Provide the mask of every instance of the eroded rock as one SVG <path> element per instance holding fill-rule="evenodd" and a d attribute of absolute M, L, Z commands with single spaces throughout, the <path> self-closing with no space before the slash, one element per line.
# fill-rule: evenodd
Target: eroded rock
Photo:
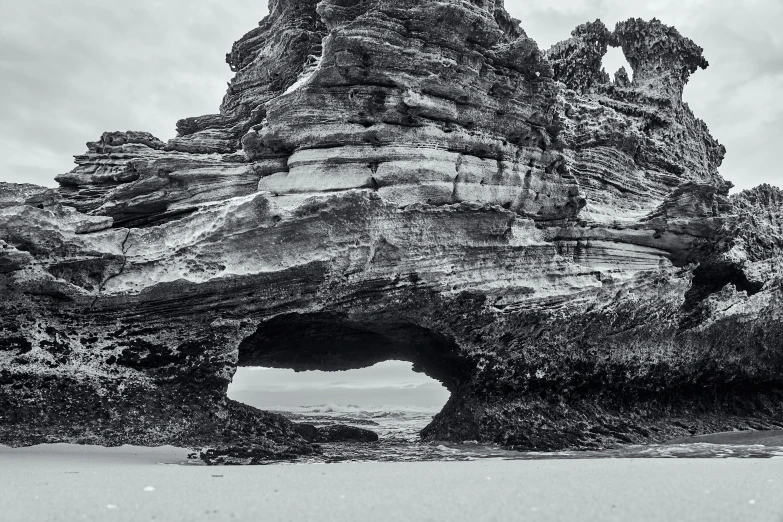
<path fill-rule="evenodd" d="M 297 431 L 307 442 L 320 443 L 357 442 L 359 443 L 374 442 L 379 440 L 378 434 L 370 430 L 353 426 L 339 424 L 317 427 L 311 424 L 303 423 L 295 423 L 295 427 Z"/>
<path fill-rule="evenodd" d="M 615 31 L 615 36 L 634 72 L 634 86 L 652 96 L 658 96 L 672 99 L 676 102 L 681 100 L 683 90 L 690 76 L 700 68 L 705 69 L 710 65 L 703 55 L 703 49 L 689 39 L 682 36 L 675 28 L 667 26 L 656 19 L 648 22 L 641 19 L 631 19 L 617 24 Z"/>
<path fill-rule="evenodd" d="M 608 47 L 615 43 L 614 36 L 599 19 L 594 22 L 583 24 L 576 28 L 572 33 L 570 39 L 560 42 L 547 51 L 547 58 L 553 63 L 554 77 L 570 88 L 583 93 L 589 92 L 592 87 L 609 83 L 609 77 L 602 64 L 603 58 L 606 54 Z"/>
<path fill-rule="evenodd" d="M 0 442 L 16 446 L 48 442 L 192 446 L 210 463 L 254 463 L 318 451 L 288 419 L 227 400 L 226 390 L 237 365 L 333 370 L 363 367 L 391 358 L 412 361 L 415 368 L 441 381 L 453 393 L 448 404 L 423 434 L 428 439 L 495 442 L 522 449 L 590 448 L 628 442 L 651 442 L 713 431 L 783 426 L 783 309 L 781 192 L 767 185 L 732 196 L 718 172 L 725 150 L 680 99 L 689 75 L 706 64 L 697 45 L 658 21 L 629 20 L 611 32 L 599 21 L 578 27 L 570 39 L 543 53 L 498 3 L 280 0 L 270 4 L 270 15 L 237 43 L 227 59 L 236 72 L 219 114 L 179 121 L 179 137 L 166 144 L 143 132 L 107 133 L 84 154 L 56 191 L 28 186 L 0 185 Z M 613 83 L 599 65 L 608 45 L 621 45 L 634 71 L 633 81 L 619 73 Z"/>

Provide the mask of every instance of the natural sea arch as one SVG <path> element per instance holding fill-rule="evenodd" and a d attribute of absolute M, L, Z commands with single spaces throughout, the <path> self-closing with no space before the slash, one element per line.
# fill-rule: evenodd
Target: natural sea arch
<path fill-rule="evenodd" d="M 410 322 L 377 322 L 353 319 L 334 313 L 294 313 L 279 316 L 261 324 L 255 333 L 243 341 L 239 348 L 238 372 L 229 390 L 230 398 L 265 410 L 280 407 L 304 406 L 338 402 L 348 402 L 362 406 L 386 406 L 390 404 L 401 406 L 407 401 L 429 402 L 431 407 L 440 409 L 469 374 L 464 360 L 459 358 L 457 345 L 450 339 Z M 426 386 L 431 394 L 427 400 L 422 396 L 415 398 L 402 388 L 395 395 L 393 382 L 385 391 L 379 391 L 384 382 L 372 387 L 373 371 L 382 379 L 390 373 L 400 377 L 398 384 L 412 381 Z M 345 382 L 345 393 L 334 396 L 334 391 L 319 398 L 319 392 L 308 393 L 306 389 L 323 372 L 336 372 L 330 380 Z M 297 393 L 274 395 L 274 380 L 282 384 L 281 378 L 287 380 L 293 389 L 300 388 Z M 405 367 L 419 374 L 418 379 L 411 373 L 406 376 Z M 353 387 L 355 391 L 353 400 L 347 390 Z M 369 397 L 366 390 L 374 390 L 375 397 Z"/>

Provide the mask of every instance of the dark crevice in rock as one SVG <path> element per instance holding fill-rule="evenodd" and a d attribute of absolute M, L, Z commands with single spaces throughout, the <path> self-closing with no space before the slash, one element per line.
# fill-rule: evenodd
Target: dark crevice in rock
<path fill-rule="evenodd" d="M 699 325 L 704 321 L 709 311 L 704 301 L 712 295 L 718 293 L 728 285 L 733 285 L 737 291 L 746 292 L 748 296 L 753 296 L 762 290 L 764 283 L 757 281 L 751 281 L 741 267 L 727 262 L 707 262 L 700 265 L 694 270 L 691 286 L 685 295 L 685 300 L 681 308 L 685 314 L 680 323 L 680 330 L 686 330 Z"/>
<path fill-rule="evenodd" d="M 128 230 L 120 246 L 122 254 L 120 261 L 120 266 L 116 272 L 106 277 L 98 286 L 96 295 L 88 308 L 92 309 L 101 295 L 105 291 L 105 287 L 108 282 L 122 275 L 127 265 L 127 246 L 126 246 L 131 234 L 131 230 Z"/>
<path fill-rule="evenodd" d="M 140 217 L 130 217 L 123 219 L 115 220 L 114 225 L 115 228 L 143 228 L 161 225 L 175 220 L 184 218 L 198 211 L 198 207 L 194 207 L 168 211 L 168 210 L 158 213 L 154 213 Z"/>
<path fill-rule="evenodd" d="M 467 377 L 469 368 L 459 354 L 459 349 L 453 340 L 422 327 L 411 323 L 387 322 L 381 317 L 359 320 L 332 313 L 283 314 L 261 324 L 255 333 L 240 344 L 238 365 L 243 366 L 259 366 L 279 368 L 289 368 L 299 371 L 311 370 L 338 371 L 368 367 L 389 360 L 402 360 L 412 362 L 414 371 L 422 372 L 444 384 L 448 390 L 453 390 Z"/>

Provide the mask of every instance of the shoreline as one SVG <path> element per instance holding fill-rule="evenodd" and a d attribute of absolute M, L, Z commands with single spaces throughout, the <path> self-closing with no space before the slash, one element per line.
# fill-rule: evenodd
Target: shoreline
<path fill-rule="evenodd" d="M 161 520 L 165 521 L 238 520 L 322 521 L 477 520 L 766 520 L 778 522 L 783 518 L 783 459 L 658 459 L 478 460 L 467 462 L 376 462 L 213 467 L 197 465 L 179 466 L 189 450 L 169 447 L 153 448 L 104 448 L 55 445 L 18 449 L 0 448 L 0 488 L 4 493 L 4 522 L 53 522 L 79 520 Z"/>

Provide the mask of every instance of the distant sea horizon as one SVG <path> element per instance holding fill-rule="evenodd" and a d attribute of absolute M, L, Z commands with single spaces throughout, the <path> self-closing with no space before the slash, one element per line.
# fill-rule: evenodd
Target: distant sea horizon
<path fill-rule="evenodd" d="M 311 371 L 298 372 L 288 369 L 280 369 L 247 367 L 239 368 L 228 391 L 229 398 L 261 409 L 274 410 L 285 410 L 329 406 L 341 408 L 400 410 L 408 408 L 436 413 L 444 406 L 450 395 L 443 385 L 423 374 L 413 372 L 411 363 L 402 361 L 387 361 L 368 368 L 336 372 Z"/>

